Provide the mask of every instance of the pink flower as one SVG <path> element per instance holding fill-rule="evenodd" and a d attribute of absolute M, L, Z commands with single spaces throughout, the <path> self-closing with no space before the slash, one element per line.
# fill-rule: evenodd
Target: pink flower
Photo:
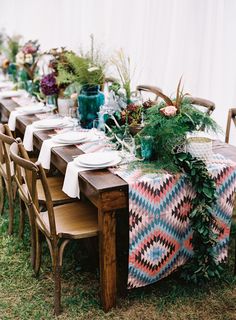
<path fill-rule="evenodd" d="M 164 115 L 168 117 L 170 117 L 175 116 L 177 112 L 177 108 L 174 106 L 167 106 L 165 107 L 160 109 L 160 112 Z"/>

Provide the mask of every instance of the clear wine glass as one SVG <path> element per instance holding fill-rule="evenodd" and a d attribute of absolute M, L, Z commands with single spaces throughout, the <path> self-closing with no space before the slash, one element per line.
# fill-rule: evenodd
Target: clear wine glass
<path fill-rule="evenodd" d="M 74 107 L 70 107 L 72 108 L 69 108 L 69 112 L 68 116 L 72 119 L 73 123 L 73 131 L 76 131 L 78 126 L 80 125 L 80 120 L 78 116 L 77 111 Z"/>

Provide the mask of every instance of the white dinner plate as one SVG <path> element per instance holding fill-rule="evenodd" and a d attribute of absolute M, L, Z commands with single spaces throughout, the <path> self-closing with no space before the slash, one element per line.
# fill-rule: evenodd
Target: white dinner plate
<path fill-rule="evenodd" d="M 25 114 L 31 114 L 43 112 L 45 109 L 43 105 L 35 105 L 33 106 L 22 107 L 18 110 L 21 112 Z"/>
<path fill-rule="evenodd" d="M 34 122 L 34 127 L 37 128 L 46 129 L 53 128 L 57 128 L 64 127 L 66 125 L 65 121 L 62 120 L 64 119 L 44 119 L 42 120 L 41 120 Z"/>
<path fill-rule="evenodd" d="M 106 165 L 111 163 L 114 161 L 118 160 L 118 158 L 121 159 L 118 156 L 117 152 L 107 151 L 109 152 L 99 152 L 89 153 L 78 156 L 75 160 L 79 165 L 93 166 L 94 167 Z"/>
<path fill-rule="evenodd" d="M 81 163 L 79 162 L 81 161 L 77 160 L 79 158 L 74 159 L 74 163 L 79 166 L 81 167 L 95 169 L 100 169 L 114 166 L 120 163 L 121 162 L 121 158 L 117 156 L 114 160 L 108 163 L 103 164 L 99 165 L 89 165 Z"/>
<path fill-rule="evenodd" d="M 23 95 L 25 91 L 23 90 L 8 90 L 10 91 L 6 91 L 0 92 L 0 98 L 6 98 L 17 97 Z"/>
<path fill-rule="evenodd" d="M 7 88 L 11 89 L 16 85 L 12 82 L 10 81 L 2 81 L 4 82 L 0 82 L 0 89 Z"/>
<path fill-rule="evenodd" d="M 88 132 L 82 132 L 70 131 L 72 132 L 67 132 L 60 134 L 56 136 L 54 137 L 56 137 L 60 140 L 64 142 L 78 142 L 87 138 L 88 138 Z"/>

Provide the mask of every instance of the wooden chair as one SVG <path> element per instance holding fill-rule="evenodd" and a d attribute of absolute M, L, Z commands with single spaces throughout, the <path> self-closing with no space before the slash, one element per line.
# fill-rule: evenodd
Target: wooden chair
<path fill-rule="evenodd" d="M 0 197 L 1 195 L 0 204 L 0 211 L 2 215 L 3 213 L 5 196 L 7 192 L 8 199 L 9 213 L 8 211 L 9 217 L 8 232 L 10 235 L 13 233 L 14 213 L 14 203 L 15 191 L 16 189 L 14 185 L 14 171 L 13 164 L 10 159 L 9 154 L 9 147 L 15 140 L 12 135 L 11 131 L 9 129 L 7 125 L 0 124 L 0 189 Z"/>
<path fill-rule="evenodd" d="M 54 207 L 52 200 L 51 192 L 45 172 L 41 165 L 24 159 L 21 154 L 19 143 L 14 142 L 10 148 L 10 155 L 16 166 L 25 172 L 26 182 L 26 186 L 23 188 L 21 182 L 16 178 L 21 198 L 27 207 L 32 220 L 35 224 L 36 242 L 36 259 L 34 268 L 36 275 L 39 273 L 41 262 L 41 247 L 42 235 L 44 235 L 47 241 L 51 255 L 55 286 L 54 291 L 54 305 L 56 316 L 61 312 L 61 272 L 64 250 L 68 243 L 73 239 L 91 238 L 98 235 L 97 209 L 92 204 L 80 201 L 70 203 Z M 46 211 L 40 211 L 38 202 L 37 179 L 41 181 L 46 201 Z"/>
<path fill-rule="evenodd" d="M 13 164 L 10 160 L 9 153 L 9 147 L 12 143 L 16 141 L 13 137 L 12 133 L 7 125 L 0 124 L 0 173 L 1 177 L 0 186 L 1 188 L 2 186 L 0 204 L 1 213 L 3 212 L 3 208 L 5 191 L 6 188 L 9 200 L 9 224 L 8 233 L 11 234 L 13 233 L 14 214 L 14 197 L 16 193 L 16 186 L 14 183 L 14 171 Z M 58 205 L 66 203 L 71 202 L 71 198 L 70 198 L 62 191 L 63 181 L 63 177 L 51 177 L 47 179 L 52 192 L 52 200 L 54 205 Z M 40 181 L 37 181 L 38 195 L 40 205 L 45 206 L 46 199 L 45 198 L 42 186 Z M 22 203 L 21 204 L 20 216 L 19 235 L 22 239 L 24 230 L 24 218 L 25 220 L 24 209 Z M 25 160 L 31 160 L 28 155 L 28 154 L 21 143 L 22 154 Z"/>
<path fill-rule="evenodd" d="M 207 108 L 207 112 L 206 113 L 210 115 L 214 111 L 215 107 L 215 103 L 209 100 L 203 98 L 193 97 L 189 95 L 190 96 L 187 96 L 189 100 L 189 101 L 191 104 L 206 108 Z"/>
<path fill-rule="evenodd" d="M 160 95 L 161 92 L 162 94 L 162 90 L 159 87 L 147 85 L 139 85 L 136 87 L 136 91 L 140 93 L 140 95 L 142 91 L 154 94 L 155 96 L 154 100 L 151 100 L 155 103 L 157 102 Z"/>
<path fill-rule="evenodd" d="M 226 143 L 230 143 L 229 142 L 230 133 L 231 125 L 232 120 L 236 128 L 236 108 L 231 108 L 230 110 L 229 108 L 228 114 L 226 130 L 225 141 Z"/>

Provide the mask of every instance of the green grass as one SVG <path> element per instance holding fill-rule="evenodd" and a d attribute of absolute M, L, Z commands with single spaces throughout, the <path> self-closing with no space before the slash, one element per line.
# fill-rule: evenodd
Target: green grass
<path fill-rule="evenodd" d="M 126 298 L 118 298 L 117 308 L 106 314 L 100 309 L 99 294 L 99 277 L 97 268 L 91 265 L 90 261 L 86 254 L 86 250 L 79 249 L 76 244 L 72 244 L 66 251 L 62 279 L 62 303 L 64 311 L 57 319 L 84 319 L 88 320 L 99 319 L 111 319 L 150 320 L 154 319 L 163 320 L 236 320 L 236 279 L 232 274 L 234 262 L 231 258 L 230 264 L 226 266 L 223 279 L 201 287 L 187 284 L 180 279 L 177 273 L 151 286 L 129 291 Z M 29 233 L 27 231 L 24 241 L 18 240 L 16 227 L 14 236 L 7 236 L 7 214 L 5 213 L 0 219 L 0 320 L 16 319 L 23 320 L 34 319 L 38 320 L 55 319 L 53 312 L 53 281 L 51 273 L 51 264 L 49 254 L 45 245 L 41 273 L 38 280 L 34 277 L 30 263 Z M 234 241 L 231 242 L 230 256 L 234 255 Z"/>

